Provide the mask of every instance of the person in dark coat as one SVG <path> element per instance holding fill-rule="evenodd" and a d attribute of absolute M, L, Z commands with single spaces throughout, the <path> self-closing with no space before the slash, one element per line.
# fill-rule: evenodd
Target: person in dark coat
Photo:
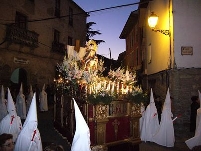
<path fill-rule="evenodd" d="M 190 132 L 196 133 L 195 132 L 196 126 L 196 122 L 197 110 L 200 106 L 198 96 L 192 96 L 191 98 L 192 104 L 191 102 L 191 107 L 190 122 Z"/>
<path fill-rule="evenodd" d="M 160 123 L 161 119 L 162 109 L 162 103 L 160 99 L 160 96 L 156 95 L 155 96 L 155 105 L 157 110 L 159 123 Z"/>

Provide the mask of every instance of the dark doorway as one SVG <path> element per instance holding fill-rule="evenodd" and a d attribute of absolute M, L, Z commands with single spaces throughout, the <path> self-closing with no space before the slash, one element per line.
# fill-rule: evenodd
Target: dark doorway
<path fill-rule="evenodd" d="M 11 87 L 10 88 L 13 99 L 15 102 L 16 96 L 18 95 L 20 88 L 22 82 L 23 90 L 23 94 L 25 94 L 26 95 L 28 90 L 27 87 L 28 89 L 27 84 L 27 73 L 25 69 L 21 68 L 18 68 L 14 70 L 12 74 L 10 79 L 11 83 Z"/>

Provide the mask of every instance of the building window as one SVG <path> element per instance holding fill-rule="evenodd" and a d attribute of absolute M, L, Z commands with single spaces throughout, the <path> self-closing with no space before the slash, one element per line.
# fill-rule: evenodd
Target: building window
<path fill-rule="evenodd" d="M 69 25 L 73 26 L 73 10 L 70 6 L 69 9 Z"/>
<path fill-rule="evenodd" d="M 56 17 L 60 17 L 60 0 L 55 0 L 55 15 Z"/>
<path fill-rule="evenodd" d="M 55 43 L 59 43 L 60 33 L 58 30 L 54 30 L 54 41 Z"/>
<path fill-rule="evenodd" d="M 68 37 L 68 45 L 71 45 L 72 47 L 73 43 L 73 38 L 69 36 Z"/>
<path fill-rule="evenodd" d="M 54 52 L 63 53 L 64 55 L 65 51 L 65 45 L 62 43 L 60 43 L 60 32 L 59 31 L 55 29 L 54 32 L 54 41 L 52 43 L 52 51 Z"/>
<path fill-rule="evenodd" d="M 15 22 L 16 26 L 23 29 L 27 29 L 27 17 L 24 15 L 18 12 L 16 12 Z"/>

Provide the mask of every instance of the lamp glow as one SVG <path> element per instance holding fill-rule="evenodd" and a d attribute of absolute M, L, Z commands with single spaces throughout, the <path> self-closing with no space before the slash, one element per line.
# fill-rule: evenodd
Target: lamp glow
<path fill-rule="evenodd" d="M 158 16 L 155 14 L 153 13 L 155 12 L 151 12 L 151 14 L 148 19 L 148 24 L 150 28 L 155 28 L 155 27 L 157 24 L 158 20 Z"/>
<path fill-rule="evenodd" d="M 151 14 L 148 19 L 148 23 L 149 27 L 153 30 L 151 31 L 158 32 L 159 32 L 165 35 L 169 35 L 170 37 L 170 31 L 168 30 L 155 29 L 156 26 L 158 22 L 158 17 L 155 13 L 154 15 L 154 12 L 151 12 Z"/>

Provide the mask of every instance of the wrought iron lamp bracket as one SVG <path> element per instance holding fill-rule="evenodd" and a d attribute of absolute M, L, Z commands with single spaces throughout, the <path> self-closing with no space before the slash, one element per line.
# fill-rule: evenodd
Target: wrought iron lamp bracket
<path fill-rule="evenodd" d="M 165 35 L 170 35 L 170 31 L 168 30 L 164 30 L 156 29 L 152 29 L 152 31 L 157 32 L 159 32 Z"/>

